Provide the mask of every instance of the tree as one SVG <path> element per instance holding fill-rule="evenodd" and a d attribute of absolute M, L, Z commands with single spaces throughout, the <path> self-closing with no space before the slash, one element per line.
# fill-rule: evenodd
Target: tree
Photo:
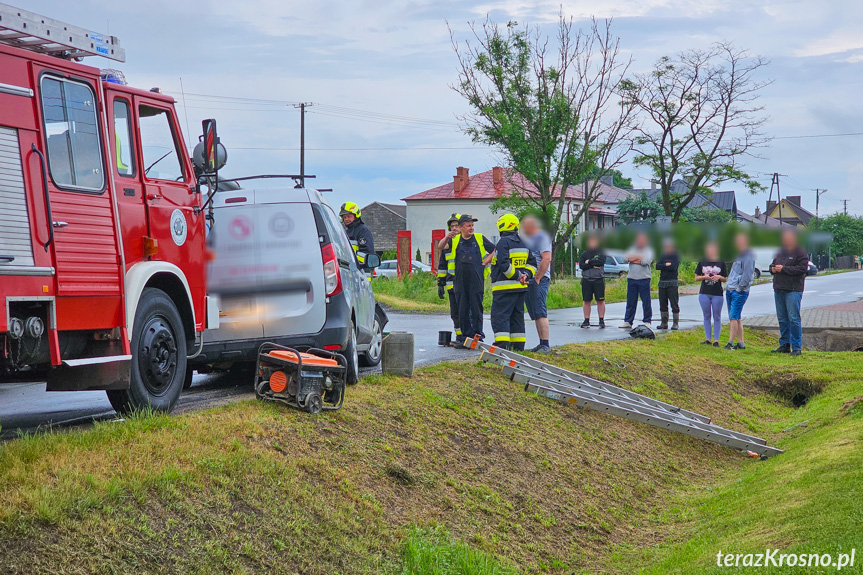
<path fill-rule="evenodd" d="M 624 177 L 622 171 L 616 169 L 608 170 L 607 175 L 613 175 L 613 186 L 623 189 L 633 189 L 632 180 L 633 179 Z M 587 177 L 592 180 L 600 178 L 598 177 L 599 168 L 597 167 L 588 173 Z"/>
<path fill-rule="evenodd" d="M 743 170 L 741 163 L 747 157 L 757 157 L 757 149 L 770 142 L 761 131 L 767 119 L 758 103 L 759 93 L 770 81 L 757 79 L 758 72 L 769 62 L 758 56 L 751 56 L 728 42 L 714 44 L 709 50 L 690 50 L 673 57 L 662 57 L 649 73 L 638 75 L 621 85 L 621 95 L 636 105 L 645 120 L 636 131 L 636 155 L 634 165 L 648 168 L 661 187 L 661 202 L 664 213 L 678 221 L 686 207 L 698 193 L 709 195 L 709 188 L 727 181 L 742 182 L 752 194 L 765 188 Z M 682 178 L 689 186 L 682 191 L 672 192 L 672 182 Z"/>
<path fill-rule="evenodd" d="M 647 222 L 654 223 L 658 216 L 662 214 L 662 206 L 657 202 L 649 197 L 645 191 L 638 195 L 631 195 L 618 203 L 617 210 L 617 217 L 620 222 L 624 224 L 629 224 L 637 222 Z"/>
<path fill-rule="evenodd" d="M 686 206 L 681 213 L 680 221 L 695 222 L 728 223 L 732 221 L 733 217 L 731 213 L 725 210 L 703 206 L 694 207 Z"/>
<path fill-rule="evenodd" d="M 836 256 L 859 255 L 863 254 L 863 217 L 859 217 L 838 213 L 827 217 L 818 219 L 813 219 L 809 222 L 808 230 L 828 232 L 834 235 L 831 247 L 832 254 Z"/>
<path fill-rule="evenodd" d="M 465 131 L 475 142 L 493 146 L 499 150 L 507 166 L 505 175 L 515 190 L 513 197 L 501 201 L 509 210 L 520 211 L 529 208 L 538 213 L 552 236 L 554 252 L 571 236 L 577 225 L 599 194 L 599 183 L 593 180 L 581 198 L 566 197 L 576 183 L 580 194 L 585 177 L 590 173 L 597 179 L 619 166 L 632 148 L 632 122 L 634 103 L 618 99 L 617 91 L 628 70 L 630 60 L 619 55 L 619 39 L 610 34 L 610 21 L 591 23 L 589 30 L 574 30 L 573 21 L 560 14 L 555 40 L 541 35 L 539 29 L 510 22 L 502 27 L 488 19 L 480 26 L 470 25 L 476 42 L 458 43 L 450 31 L 459 65 L 459 79 L 453 89 L 467 99 L 472 112 L 461 118 Z M 578 210 L 566 219 L 567 201 L 577 200 Z"/>

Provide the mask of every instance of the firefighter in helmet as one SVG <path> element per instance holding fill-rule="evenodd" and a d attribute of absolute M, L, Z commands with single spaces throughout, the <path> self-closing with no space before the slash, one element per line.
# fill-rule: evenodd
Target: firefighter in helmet
<path fill-rule="evenodd" d="M 461 345 L 466 338 L 484 339 L 483 322 L 483 308 L 484 280 L 488 273 L 487 265 L 492 259 L 494 251 L 494 244 L 480 233 L 474 233 L 474 224 L 479 220 L 468 214 L 462 214 L 458 220 L 460 232 L 451 239 L 451 251 L 447 263 L 448 272 L 453 278 L 453 289 L 459 312 L 459 327 L 462 335 L 456 338 L 457 345 Z"/>
<path fill-rule="evenodd" d="M 500 238 L 495 249 L 495 255 L 492 261 L 491 277 L 492 293 L 491 320 L 495 345 L 503 348 L 518 351 L 524 351 L 526 339 L 524 315 L 525 301 L 529 281 L 536 272 L 536 259 L 518 233 L 520 222 L 514 214 L 504 214 L 497 221 Z"/>
<path fill-rule="evenodd" d="M 339 214 L 346 229 L 346 232 L 356 256 L 359 268 L 365 272 L 370 273 L 371 269 L 367 264 L 367 257 L 371 254 L 375 254 L 373 236 L 371 231 L 361 218 L 362 213 L 358 205 L 352 202 L 345 202 L 341 207 Z"/>
<path fill-rule="evenodd" d="M 438 283 L 438 295 L 440 299 L 449 298 L 450 316 L 453 322 L 457 343 L 462 334 L 462 332 L 459 326 L 459 310 L 454 289 L 454 276 L 448 272 L 448 264 L 454 256 L 451 242 L 454 237 L 459 234 L 459 222 L 460 214 L 453 213 L 447 221 L 447 235 L 438 243 L 441 249 L 438 261 L 437 271 Z"/>

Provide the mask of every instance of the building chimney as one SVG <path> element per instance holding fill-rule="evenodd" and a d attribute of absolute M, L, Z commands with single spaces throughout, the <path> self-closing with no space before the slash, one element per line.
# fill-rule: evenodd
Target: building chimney
<path fill-rule="evenodd" d="M 453 184 L 455 194 L 459 194 L 467 187 L 469 180 L 469 172 L 468 168 L 462 167 L 457 167 L 457 172 L 454 177 Z"/>
<path fill-rule="evenodd" d="M 492 170 L 493 180 L 493 185 L 497 185 L 501 183 L 503 179 L 503 168 L 499 166 L 494 166 Z"/>
<path fill-rule="evenodd" d="M 651 180 L 651 192 L 656 192 L 657 187 L 657 183 L 656 180 Z"/>
<path fill-rule="evenodd" d="M 761 217 L 761 211 L 759 206 L 756 206 L 755 209 L 754 213 L 754 217 L 757 219 Z"/>
<path fill-rule="evenodd" d="M 801 196 L 786 196 L 786 200 L 790 203 L 795 205 L 799 207 L 801 206 Z"/>
<path fill-rule="evenodd" d="M 609 173 L 600 177 L 600 182 L 603 184 L 614 187 L 614 175 Z"/>

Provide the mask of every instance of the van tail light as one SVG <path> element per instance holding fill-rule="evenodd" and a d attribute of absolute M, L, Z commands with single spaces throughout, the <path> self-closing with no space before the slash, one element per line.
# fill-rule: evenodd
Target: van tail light
<path fill-rule="evenodd" d="M 343 288 L 341 279 L 339 266 L 332 243 L 325 245 L 321 248 L 325 283 L 326 296 L 329 297 L 336 295 L 342 292 Z"/>

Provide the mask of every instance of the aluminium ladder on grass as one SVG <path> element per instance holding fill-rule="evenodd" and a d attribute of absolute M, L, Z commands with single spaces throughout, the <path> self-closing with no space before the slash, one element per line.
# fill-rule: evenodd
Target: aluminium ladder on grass
<path fill-rule="evenodd" d="M 558 401 L 613 414 L 624 418 L 675 431 L 766 458 L 781 453 L 779 449 L 768 446 L 763 439 L 713 425 L 708 417 L 569 371 L 498 347 L 469 339 L 465 343 L 466 347 L 483 350 L 481 359 L 502 366 L 504 374 L 514 381 L 525 385 L 525 390 Z"/>
<path fill-rule="evenodd" d="M 121 62 L 125 62 L 125 52 L 116 37 L 91 31 L 0 2 L 0 43 L 42 54 L 50 55 L 66 59 L 75 59 L 87 56 L 100 56 Z"/>

